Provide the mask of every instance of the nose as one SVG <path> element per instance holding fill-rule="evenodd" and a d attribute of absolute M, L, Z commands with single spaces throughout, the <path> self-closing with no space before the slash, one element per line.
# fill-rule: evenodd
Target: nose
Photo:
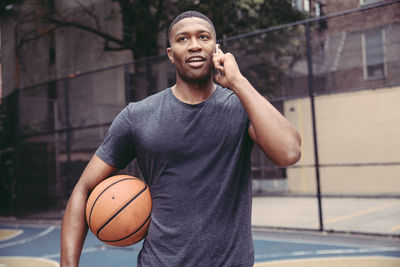
<path fill-rule="evenodd" d="M 192 38 L 190 41 L 190 46 L 189 44 L 188 50 L 191 52 L 197 52 L 201 50 L 201 46 L 196 38 Z"/>

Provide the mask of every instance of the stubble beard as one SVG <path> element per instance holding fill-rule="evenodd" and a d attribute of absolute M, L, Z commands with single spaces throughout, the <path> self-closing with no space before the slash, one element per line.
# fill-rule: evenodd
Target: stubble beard
<path fill-rule="evenodd" d="M 177 70 L 177 79 L 179 79 L 179 78 L 186 83 L 190 84 L 203 85 L 207 84 L 211 79 L 212 81 L 212 70 L 211 65 L 208 71 L 205 75 L 194 77 L 187 76 L 185 72 L 183 72 L 183 73 Z"/>

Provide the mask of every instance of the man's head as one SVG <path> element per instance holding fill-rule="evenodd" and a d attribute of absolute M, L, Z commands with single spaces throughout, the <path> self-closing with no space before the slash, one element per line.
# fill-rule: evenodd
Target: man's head
<path fill-rule="evenodd" d="M 212 22 L 208 17 L 201 13 L 196 11 L 187 11 L 178 15 L 171 23 L 168 29 L 168 36 L 167 36 L 170 43 L 171 43 L 170 38 L 171 31 L 175 24 L 176 24 L 180 21 L 186 18 L 190 18 L 194 17 L 202 19 L 208 22 L 212 28 L 213 32 L 216 38 L 216 33 L 215 28 Z"/>
<path fill-rule="evenodd" d="M 215 51 L 216 39 L 215 29 L 211 21 L 201 13 L 193 11 L 189 11 L 183 13 L 176 17 L 169 28 L 168 34 L 170 45 L 167 49 L 167 53 L 169 58 L 176 68 L 177 74 L 177 80 L 183 80 L 196 83 L 201 81 L 203 82 L 212 79 L 212 71 L 213 67 L 212 60 Z"/>

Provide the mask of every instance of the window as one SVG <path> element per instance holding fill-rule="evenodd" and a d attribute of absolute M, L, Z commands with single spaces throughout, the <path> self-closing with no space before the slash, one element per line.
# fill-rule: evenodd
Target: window
<path fill-rule="evenodd" d="M 292 0 L 291 2 L 293 7 L 301 11 L 309 12 L 310 10 L 310 0 Z"/>
<path fill-rule="evenodd" d="M 380 30 L 369 31 L 363 34 L 362 37 L 363 56 L 364 74 L 364 79 L 379 79 L 384 78 L 385 74 L 384 45 L 384 31 Z"/>
<path fill-rule="evenodd" d="M 317 2 L 315 4 L 315 13 L 316 17 L 324 16 L 325 15 L 324 11 L 324 7 L 325 5 L 321 3 Z M 328 25 L 326 20 L 319 20 L 319 30 L 322 31 L 327 29 Z"/>
<path fill-rule="evenodd" d="M 366 5 L 382 1 L 384 0 L 360 0 L 360 6 L 365 5 Z"/>
<path fill-rule="evenodd" d="M 309 12 L 310 10 L 310 1 L 308 0 L 304 0 L 304 11 Z"/>
<path fill-rule="evenodd" d="M 321 15 L 321 4 L 317 2 L 316 4 L 315 2 L 315 13 L 316 17 L 320 17 Z"/>
<path fill-rule="evenodd" d="M 297 9 L 302 11 L 303 9 L 303 1 L 301 0 L 292 0 L 291 3 L 292 1 L 292 6 L 296 8 Z"/>

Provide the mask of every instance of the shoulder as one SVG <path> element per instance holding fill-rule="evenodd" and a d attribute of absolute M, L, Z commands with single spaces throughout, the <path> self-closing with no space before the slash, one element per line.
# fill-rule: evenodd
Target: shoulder
<path fill-rule="evenodd" d="M 216 98 L 219 103 L 222 103 L 227 104 L 230 106 L 238 108 L 242 108 L 242 105 L 239 98 L 237 96 L 233 91 L 227 88 L 222 87 L 218 85 L 216 93 Z"/>
<path fill-rule="evenodd" d="M 121 112 L 118 117 L 122 118 L 127 121 L 128 124 L 133 125 L 144 122 L 162 106 L 162 104 L 167 102 L 169 98 L 169 94 L 170 88 L 167 88 L 157 93 L 147 97 L 144 99 L 136 102 L 132 102 L 127 105 Z"/>
<path fill-rule="evenodd" d="M 217 104 L 217 106 L 225 112 L 231 118 L 235 118 L 241 121 L 246 124 L 248 124 L 249 120 L 247 113 L 239 98 L 232 90 L 218 86 L 216 94 Z"/>
<path fill-rule="evenodd" d="M 147 112 L 151 111 L 158 107 L 161 103 L 166 101 L 170 90 L 170 88 L 167 88 L 157 93 L 147 97 L 145 99 L 135 102 L 130 102 L 126 108 L 127 112 L 129 115 L 133 115 L 138 113 Z"/>
<path fill-rule="evenodd" d="M 216 88 L 217 97 L 222 98 L 229 98 L 233 96 L 235 96 L 234 92 L 231 90 L 227 88 L 223 87 L 222 87 L 219 85 L 217 85 L 217 90 Z"/>

